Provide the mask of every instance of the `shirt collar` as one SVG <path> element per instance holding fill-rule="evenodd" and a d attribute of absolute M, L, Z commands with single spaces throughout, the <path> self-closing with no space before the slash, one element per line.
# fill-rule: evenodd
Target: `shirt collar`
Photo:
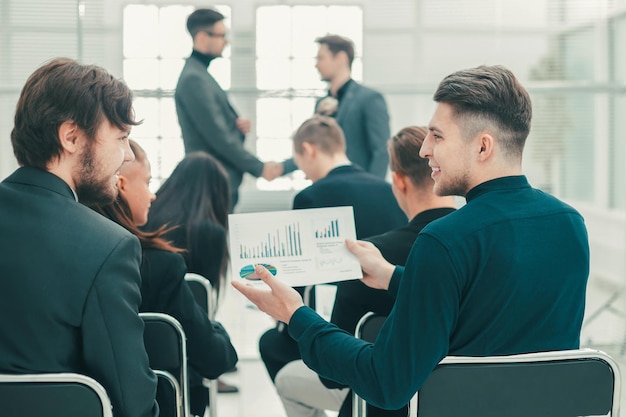
<path fill-rule="evenodd" d="M 450 207 L 439 207 L 441 208 L 436 208 L 425 210 L 417 214 L 410 222 L 412 224 L 417 224 L 421 223 L 425 225 L 437 219 L 442 217 L 455 211 L 457 209 Z"/>
<path fill-rule="evenodd" d="M 337 91 L 337 99 L 340 100 L 344 97 L 348 89 L 350 84 L 354 82 L 350 77 Z M 331 95 L 330 93 L 329 91 L 329 95 Z"/>
<path fill-rule="evenodd" d="M 531 188 L 525 175 L 520 175 L 518 176 L 509 176 L 497 178 L 484 182 L 476 186 L 469 191 L 466 196 L 466 200 L 468 203 L 472 200 L 488 192 L 512 189 Z"/>
<path fill-rule="evenodd" d="M 212 55 L 204 54 L 194 49 L 190 57 L 199 60 L 202 64 L 208 68 L 209 65 L 212 60 L 216 58 L 216 57 Z"/>

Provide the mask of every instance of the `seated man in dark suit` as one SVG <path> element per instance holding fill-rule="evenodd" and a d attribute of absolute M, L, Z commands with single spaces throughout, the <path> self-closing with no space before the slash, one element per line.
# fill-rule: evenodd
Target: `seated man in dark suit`
<path fill-rule="evenodd" d="M 69 372 L 85 374 L 100 382 L 109 394 L 115 417 L 142 417 L 157 416 L 156 377 L 150 369 L 143 339 L 143 323 L 138 314 L 141 252 L 138 240 L 127 231 L 82 204 L 111 203 L 117 196 L 117 175 L 123 163 L 135 159 L 128 142 L 129 131 L 135 124 L 131 89 L 100 67 L 83 65 L 69 59 L 60 58 L 51 61 L 35 71 L 26 82 L 16 107 L 15 124 L 11 134 L 14 153 L 21 167 L 0 184 L 0 333 L 0 372 L 15 374 Z"/>
<path fill-rule="evenodd" d="M 403 129 L 389 140 L 388 147 L 392 177 L 392 189 L 399 205 L 411 220 L 408 224 L 383 234 L 364 239 L 371 242 L 379 249 L 386 260 L 395 264 L 404 265 L 415 240 L 420 231 L 429 223 L 454 211 L 455 203 L 453 196 L 437 196 L 433 190 L 434 183 L 431 177 L 431 169 L 428 165 L 428 160 L 419 156 L 421 146 L 428 132 L 427 128 L 412 126 Z M 319 377 L 316 373 L 306 366 L 302 360 L 296 360 L 288 364 L 279 371 L 275 380 L 276 388 L 283 403 L 288 417 L 325 417 L 325 409 L 340 411 L 340 416 L 350 417 L 352 404 L 348 389 L 343 385 Z M 395 300 L 385 291 L 368 287 L 359 280 L 337 282 L 337 291 L 330 321 L 347 332 L 354 333 L 357 323 L 362 316 L 369 311 L 385 316 L 389 315 Z M 367 413 L 368 417 L 383 416 L 407 416 L 407 407 L 399 410 L 384 410 L 368 405 Z"/>
<path fill-rule="evenodd" d="M 352 206 L 354 210 L 356 234 L 359 239 L 383 233 L 406 224 L 407 218 L 396 202 L 390 184 L 352 164 L 346 155 L 346 145 L 342 130 L 334 119 L 323 116 L 315 116 L 302 124 L 296 132 L 293 139 L 294 147 L 294 159 L 299 168 L 312 180 L 313 184 L 296 195 L 293 204 L 293 209 L 299 209 L 342 206 Z M 259 344 L 260 353 L 270 376 L 274 381 L 276 373 L 287 363 L 301 358 L 295 343 L 284 330 L 284 325 L 280 322 L 277 327 L 266 332 L 261 338 Z M 314 303 L 313 297 L 308 299 L 310 305 Z"/>

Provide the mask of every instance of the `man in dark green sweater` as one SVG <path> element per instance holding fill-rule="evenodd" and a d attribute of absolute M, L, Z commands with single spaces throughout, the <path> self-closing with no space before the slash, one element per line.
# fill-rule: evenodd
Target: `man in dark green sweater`
<path fill-rule="evenodd" d="M 436 194 L 465 196 L 467 204 L 457 211 L 426 226 L 416 239 L 405 268 L 393 266 L 385 261 L 371 243 L 347 241 L 348 248 L 359 258 L 364 274 L 363 282 L 373 288 L 387 289 L 397 300 L 374 345 L 363 342 L 329 324 L 303 305 L 298 295 L 266 271 L 260 273 L 270 290 L 233 282 L 234 286 L 270 315 L 289 324 L 290 335 L 298 342 L 304 362 L 322 376 L 349 385 L 360 396 L 381 408 L 396 408 L 406 403 L 422 385 L 439 361 L 447 355 L 474 356 L 501 355 L 578 348 L 589 268 L 588 238 L 582 217 L 576 210 L 553 197 L 530 187 L 521 170 L 523 147 L 530 128 L 531 106 L 529 95 L 510 71 L 500 66 L 482 67 L 455 72 L 441 82 L 434 96 L 437 108 L 429 124 L 429 132 L 419 154 L 429 159 Z"/>

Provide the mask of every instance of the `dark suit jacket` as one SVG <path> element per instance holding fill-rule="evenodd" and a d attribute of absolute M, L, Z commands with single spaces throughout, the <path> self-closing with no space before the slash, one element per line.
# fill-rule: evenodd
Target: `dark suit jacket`
<path fill-rule="evenodd" d="M 391 185 L 383 180 L 363 171 L 360 167 L 352 165 L 346 165 L 334 168 L 327 175 L 296 195 L 293 204 L 293 209 L 318 208 L 340 206 L 353 206 L 354 212 L 357 238 L 361 239 L 386 232 L 392 229 L 406 225 L 408 219 L 399 207 L 391 189 Z M 259 349 L 261 357 L 272 380 L 283 366 L 289 362 L 300 358 L 300 353 L 296 342 L 289 336 L 285 325 L 281 322 L 277 327 L 269 330 L 263 334 L 259 342 Z M 313 295 L 307 302 L 312 308 L 315 304 L 315 299 Z M 296 287 L 302 296 L 305 287 Z"/>
<path fill-rule="evenodd" d="M 386 104 L 382 95 L 378 92 L 354 81 L 350 80 L 346 86 L 346 90 L 340 100 L 335 118 L 343 130 L 346 140 L 346 152 L 349 160 L 360 166 L 366 171 L 381 178 L 385 177 L 389 161 L 386 143 L 390 136 L 390 122 Z"/>
<path fill-rule="evenodd" d="M 195 301 L 191 290 L 184 279 L 187 269 L 183 257 L 179 254 L 157 249 L 144 249 L 141 270 L 142 282 L 141 286 L 142 302 L 139 311 L 146 312 L 159 312 L 169 314 L 180 322 L 186 334 L 188 359 L 191 367 L 204 377 L 214 379 L 226 371 L 234 367 L 237 362 L 237 354 L 226 331 L 219 323 L 210 321 L 206 313 Z"/>
<path fill-rule="evenodd" d="M 226 94 L 212 76 L 208 73 L 206 65 L 199 59 L 192 55 L 186 61 L 178 81 L 175 93 L 175 102 L 178 119 L 181 129 L 186 153 L 197 151 L 204 151 L 214 156 L 222 163 L 228 174 L 233 198 L 237 199 L 237 191 L 242 179 L 243 173 L 247 172 L 257 177 L 261 176 L 263 169 L 263 163 L 255 156 L 246 150 L 243 145 L 245 137 L 236 125 L 238 115 L 230 103 Z M 231 205 L 236 205 L 236 199 Z"/>
<path fill-rule="evenodd" d="M 350 80 L 346 86 L 346 90 L 340 98 L 337 111 L 334 116 L 337 122 L 343 130 L 346 141 L 346 152 L 349 160 L 353 163 L 360 166 L 366 171 L 380 178 L 385 178 L 387 171 L 389 160 L 387 149 L 387 141 L 390 137 L 390 122 L 386 103 L 382 95 L 378 92 L 354 81 Z M 291 159 L 285 162 L 285 170 L 289 172 L 297 168 Z M 321 97 L 316 104 L 316 111 L 319 104 L 325 97 Z"/>
<path fill-rule="evenodd" d="M 364 171 L 360 167 L 353 165 L 338 166 L 330 171 L 327 176 L 321 179 L 304 189 L 295 196 L 293 203 L 293 209 L 318 208 L 340 206 L 353 206 L 354 210 L 357 238 L 361 239 L 386 232 L 392 229 L 406 225 L 407 221 L 406 216 L 399 207 L 391 189 L 391 185 L 383 180 Z"/>
<path fill-rule="evenodd" d="M 195 301 L 192 292 L 184 278 L 187 269 L 183 257 L 179 254 L 157 249 L 144 249 L 141 270 L 142 281 L 141 288 L 142 300 L 140 312 L 157 312 L 169 314 L 180 322 L 187 338 L 187 349 L 189 370 L 191 409 L 194 414 L 201 414 L 207 405 L 208 393 L 202 386 L 202 376 L 213 380 L 236 365 L 238 359 L 237 354 L 226 331 L 219 323 L 210 321 L 206 313 Z"/>
<path fill-rule="evenodd" d="M 114 416 L 119 417 L 153 416 L 159 412 L 155 402 L 156 378 L 150 369 L 143 342 L 143 322 L 138 315 L 140 296 L 140 246 L 138 240 L 124 229 L 76 201 L 70 187 L 56 175 L 34 168 L 20 168 L 0 184 L 0 373 L 76 372 L 91 376 L 103 385 L 112 401 Z"/>

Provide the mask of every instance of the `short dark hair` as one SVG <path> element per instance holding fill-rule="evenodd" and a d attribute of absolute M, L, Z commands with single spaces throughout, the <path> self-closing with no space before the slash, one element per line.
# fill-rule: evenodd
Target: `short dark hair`
<path fill-rule="evenodd" d="M 428 159 L 420 157 L 419 153 L 428 131 L 427 127 L 410 126 L 402 129 L 388 140 L 388 150 L 390 158 L 390 170 L 407 176 L 414 185 L 419 186 L 427 182 L 432 186 L 431 169 L 428 163 Z"/>
<path fill-rule="evenodd" d="M 475 135 L 487 128 L 493 129 L 504 150 L 509 154 L 521 157 L 524 145 L 530 130 L 532 114 L 532 107 L 530 98 L 527 92 L 511 71 L 502 66 L 481 66 L 474 68 L 458 71 L 446 77 L 439 85 L 433 97 L 436 102 L 446 103 L 452 106 L 460 120 L 466 137 Z"/>
<path fill-rule="evenodd" d="M 351 67 L 355 55 L 353 42 L 349 39 L 339 35 L 329 34 L 322 37 L 317 38 L 315 42 L 321 45 L 326 45 L 329 50 L 335 55 L 341 51 L 345 52 L 348 58 L 349 66 Z"/>
<path fill-rule="evenodd" d="M 340 152 L 345 152 L 346 148 L 346 144 L 344 135 L 342 129 L 334 119 L 326 116 L 317 115 L 302 123 L 293 136 L 294 150 L 298 153 L 302 153 L 303 148 L 302 145 L 305 142 L 312 144 L 319 148 L 323 153 L 331 155 Z"/>
<path fill-rule="evenodd" d="M 211 27 L 216 23 L 225 19 L 224 15 L 216 10 L 212 9 L 197 9 L 188 16 L 186 27 L 192 38 L 195 38 L 196 34 L 202 30 Z"/>
<path fill-rule="evenodd" d="M 106 120 L 116 127 L 124 131 L 140 123 L 135 121 L 132 104 L 133 96 L 132 92 L 123 81 L 115 78 L 104 69 L 94 65 L 84 65 L 68 58 L 56 58 L 43 65 L 30 76 L 24 86 L 17 104 L 11 137 L 14 153 L 20 165 L 45 169 L 52 159 L 61 155 L 62 147 L 58 137 L 58 129 L 65 121 L 73 121 L 93 141 L 101 124 Z"/>

